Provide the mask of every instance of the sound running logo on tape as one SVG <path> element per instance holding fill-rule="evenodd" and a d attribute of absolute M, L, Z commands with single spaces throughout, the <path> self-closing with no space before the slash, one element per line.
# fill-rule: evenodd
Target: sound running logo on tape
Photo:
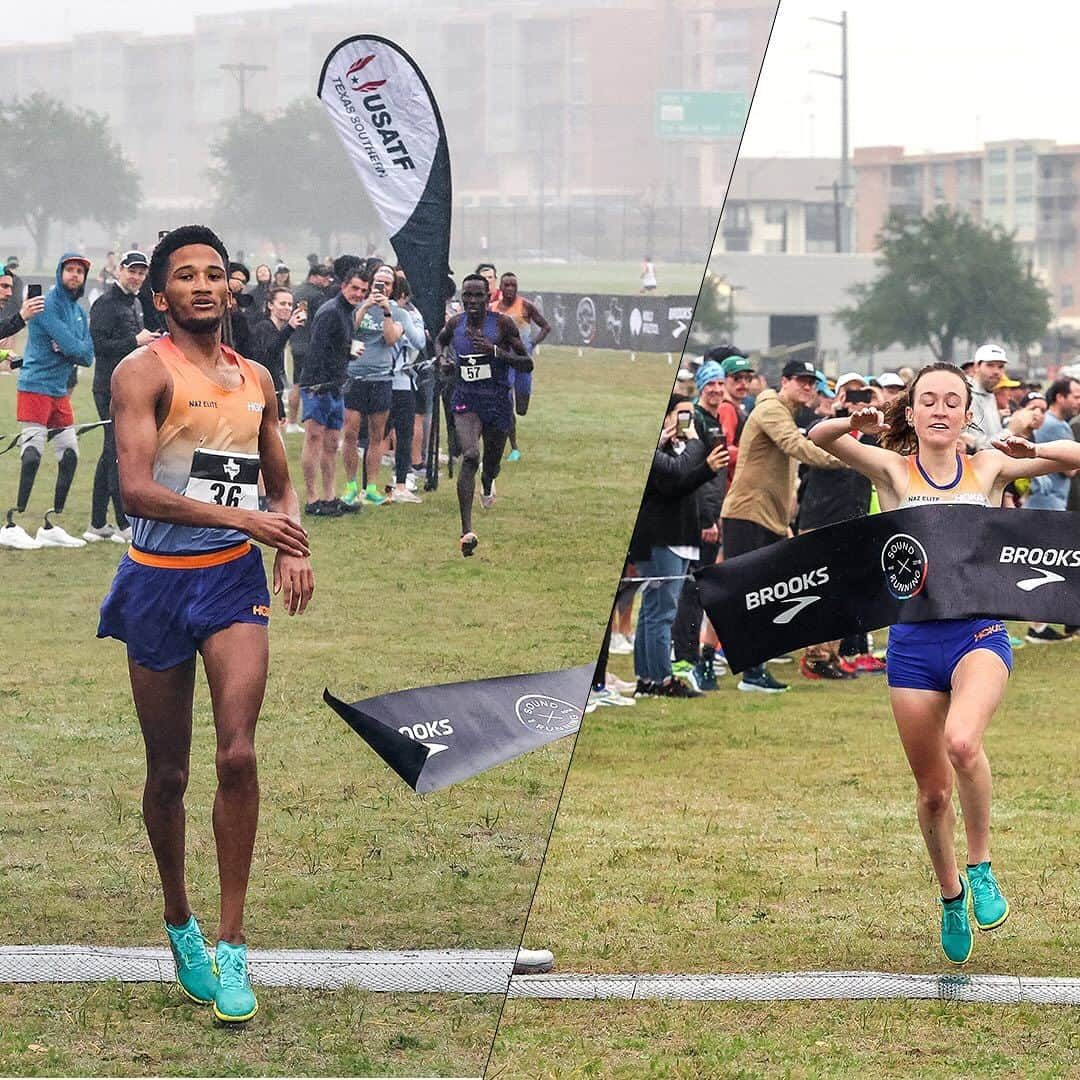
<path fill-rule="evenodd" d="M 532 694 L 520 697 L 515 704 L 515 713 L 520 722 L 532 730 L 542 735 L 561 734 L 575 730 L 579 726 L 582 716 L 582 711 L 579 707 L 560 699 L 543 695 Z"/>
<path fill-rule="evenodd" d="M 900 600 L 907 600 L 919 594 L 923 589 L 926 581 L 928 560 L 926 550 L 918 540 L 907 534 L 895 534 L 886 540 L 882 550 L 881 563 L 887 588 L 893 597 Z"/>
<path fill-rule="evenodd" d="M 1003 546 L 999 556 L 999 564 L 1015 564 L 1030 567 L 1039 577 L 1025 578 L 1015 582 L 1017 588 L 1029 592 L 1048 584 L 1064 582 L 1065 577 L 1052 571 L 1048 567 L 1080 568 L 1080 549 L 1031 548 L 1016 546 Z"/>
<path fill-rule="evenodd" d="M 771 621 L 777 625 L 785 625 L 793 621 L 795 617 L 812 604 L 820 600 L 822 596 L 815 594 L 800 595 L 813 588 L 827 584 L 829 580 L 828 567 L 823 566 L 747 593 L 745 597 L 746 609 L 750 611 L 771 603 L 783 602 L 789 606 Z"/>

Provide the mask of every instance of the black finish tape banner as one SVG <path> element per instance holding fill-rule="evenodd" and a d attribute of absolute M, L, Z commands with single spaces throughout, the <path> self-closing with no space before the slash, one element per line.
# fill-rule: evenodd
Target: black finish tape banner
<path fill-rule="evenodd" d="M 451 217 L 451 170 L 446 134 L 436 101 L 423 74 L 411 57 L 395 43 L 376 35 L 357 35 L 339 43 L 327 56 L 318 82 L 317 96 L 322 100 L 408 277 L 416 305 L 422 313 L 428 331 L 436 335 L 444 322 L 444 291 L 448 272 Z"/>
<path fill-rule="evenodd" d="M 697 571 L 701 602 L 719 636 L 732 671 L 740 671 L 793 649 L 899 623 L 980 617 L 1080 624 L 1080 513 L 1012 510 L 957 505 L 933 505 L 889 512 L 830 526 Z"/>
<path fill-rule="evenodd" d="M 551 325 L 551 334 L 545 339 L 548 344 L 635 351 L 682 354 L 697 298 L 690 296 L 661 297 L 541 292 L 527 292 L 527 296 Z"/>
<path fill-rule="evenodd" d="M 406 690 L 345 704 L 326 690 L 323 699 L 418 793 L 434 791 L 469 778 L 538 747 L 577 732 L 591 686 L 594 665 L 566 670 L 504 677 Z"/>

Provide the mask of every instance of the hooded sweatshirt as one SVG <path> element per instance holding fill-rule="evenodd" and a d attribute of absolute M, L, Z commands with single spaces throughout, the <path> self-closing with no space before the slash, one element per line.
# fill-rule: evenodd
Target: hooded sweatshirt
<path fill-rule="evenodd" d="M 28 324 L 28 336 L 23 365 L 18 382 L 18 390 L 58 398 L 66 395 L 73 366 L 91 367 L 95 358 L 87 315 L 77 302 L 84 292 L 81 287 L 74 296 L 62 285 L 62 270 L 66 261 L 80 260 L 89 268 L 89 260 L 80 254 L 68 252 L 61 257 L 56 268 L 56 285 L 46 294 L 44 310 Z M 60 351 L 52 349 L 53 341 Z"/>

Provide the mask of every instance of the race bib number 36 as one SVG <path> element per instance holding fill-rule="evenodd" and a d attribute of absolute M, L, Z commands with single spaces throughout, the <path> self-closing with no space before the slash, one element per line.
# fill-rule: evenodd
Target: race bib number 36
<path fill-rule="evenodd" d="M 240 454 L 199 448 L 193 456 L 189 480 L 184 492 L 184 496 L 208 503 L 250 510 L 258 510 L 258 484 L 260 464 L 258 455 Z"/>

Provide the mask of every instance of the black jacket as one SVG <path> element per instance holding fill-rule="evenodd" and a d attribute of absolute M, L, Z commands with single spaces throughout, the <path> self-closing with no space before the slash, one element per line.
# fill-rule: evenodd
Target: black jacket
<path fill-rule="evenodd" d="M 349 358 L 353 324 L 353 306 L 339 294 L 333 301 L 324 303 L 312 319 L 309 346 L 303 369 L 303 387 L 320 387 L 320 392 L 337 391 L 339 386 L 344 382 Z"/>
<path fill-rule="evenodd" d="M 852 468 L 826 469 L 800 464 L 799 469 L 798 515 L 797 522 L 799 533 L 868 515 L 872 485 L 870 480 Z M 871 437 L 863 436 L 861 441 L 870 445 L 877 445 L 877 440 Z"/>
<path fill-rule="evenodd" d="M 294 357 L 306 358 L 309 347 L 310 339 L 311 325 L 315 315 L 323 303 L 328 299 L 326 291 L 306 280 L 295 288 L 293 295 L 295 303 L 299 304 L 301 300 L 306 300 L 308 304 L 308 321 L 296 329 L 291 340 L 291 347 Z"/>
<path fill-rule="evenodd" d="M 4 319 L 0 324 L 0 340 L 10 337 L 20 332 L 26 325 L 18 309 L 16 309 L 15 313 L 11 316 Z"/>
<path fill-rule="evenodd" d="M 138 295 L 127 292 L 114 282 L 94 303 L 90 310 L 89 326 L 95 354 L 94 375 L 94 390 L 109 391 L 112 373 L 121 360 L 137 348 L 136 336 L 143 328 L 143 311 Z"/>
<path fill-rule="evenodd" d="M 285 372 L 284 350 L 294 332 L 294 328 L 287 323 L 279 330 L 271 319 L 267 318 L 255 326 L 251 336 L 251 352 L 245 355 L 266 367 L 271 373 L 275 387 L 279 391 L 283 389 Z"/>
<path fill-rule="evenodd" d="M 715 476 L 706 462 L 707 453 L 700 438 L 687 441 L 682 454 L 676 454 L 668 447 L 656 450 L 632 537 L 629 552 L 630 561 L 647 559 L 653 547 L 678 546 L 699 546 L 702 524 L 695 491 Z"/>

